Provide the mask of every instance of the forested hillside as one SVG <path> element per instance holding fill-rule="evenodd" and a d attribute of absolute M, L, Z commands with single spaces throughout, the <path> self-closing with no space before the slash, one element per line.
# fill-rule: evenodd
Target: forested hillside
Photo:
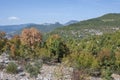
<path fill-rule="evenodd" d="M 83 39 L 67 38 L 64 41 L 64 38 L 57 34 L 54 34 L 50 36 L 46 39 L 44 40 L 41 33 L 36 29 L 32 28 L 28 29 L 24 29 L 21 34 L 22 35 L 16 35 L 11 39 L 9 40 L 4 37 L 5 35 L 5 33 L 4 32 L 0 32 L 0 52 L 2 55 L 5 51 L 9 56 L 9 57 L 11 60 L 15 60 L 19 63 L 22 61 L 20 60 L 24 61 L 24 65 L 22 62 L 21 64 L 26 71 L 32 76 L 36 76 L 39 74 L 39 70 L 40 68 L 38 64 L 35 66 L 27 63 L 31 63 L 31 61 L 42 60 L 43 62 L 43 64 L 51 64 L 60 63 L 64 65 L 65 66 L 71 67 L 76 70 L 79 71 L 79 75 L 78 73 L 80 79 L 72 79 L 75 80 L 86 80 L 87 76 L 95 76 L 104 78 L 106 80 L 110 80 L 112 79 L 111 76 L 113 73 L 119 74 L 120 66 L 120 32 L 119 30 L 115 32 L 107 34 L 100 35 L 96 35 L 82 38 Z M 8 69 L 6 68 L 7 71 L 11 73 L 16 73 L 16 68 L 8 67 Z M 14 66 L 14 64 L 10 64 L 13 66 Z M 74 73 L 75 75 L 77 74 L 75 73 Z M 15 72 L 12 71 L 14 70 Z"/>
<path fill-rule="evenodd" d="M 62 35 L 60 36 L 69 37 L 73 37 L 78 38 L 90 35 L 102 35 L 104 33 L 110 33 L 120 29 L 120 14 L 118 13 L 119 14 L 115 13 L 109 13 L 111 14 L 107 14 L 100 17 L 87 20 L 81 21 L 77 23 L 69 25 L 64 27 L 58 28 L 56 29 L 52 32 L 50 33 L 52 34 L 56 33 Z"/>

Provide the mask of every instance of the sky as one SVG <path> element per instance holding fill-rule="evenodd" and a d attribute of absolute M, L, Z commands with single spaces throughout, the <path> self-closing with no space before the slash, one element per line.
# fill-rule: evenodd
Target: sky
<path fill-rule="evenodd" d="M 0 25 L 11 25 L 16 24 L 33 23 L 41 24 L 44 23 L 54 23 L 56 22 L 65 23 L 71 20 L 77 20 L 79 21 L 84 20 L 101 16 L 108 13 L 120 13 L 120 0 L 0 0 Z"/>

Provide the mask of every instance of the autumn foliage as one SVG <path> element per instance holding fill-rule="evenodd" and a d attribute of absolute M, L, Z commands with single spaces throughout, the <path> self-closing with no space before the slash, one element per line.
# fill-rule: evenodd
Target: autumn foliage
<path fill-rule="evenodd" d="M 32 28 L 28 29 L 24 29 L 22 32 L 21 36 L 21 40 L 22 44 L 29 45 L 27 46 L 32 46 L 38 43 L 41 43 L 42 41 L 42 36 L 40 32 L 36 29 L 35 28 Z"/>
<path fill-rule="evenodd" d="M 60 35 L 56 34 L 51 34 L 46 36 L 42 38 L 42 34 L 36 29 L 34 28 L 30 28 L 28 29 L 24 29 L 20 35 L 15 35 L 12 39 L 8 40 L 5 38 L 5 34 L 4 32 L 0 32 L 0 52 L 4 53 L 3 52 L 5 49 L 8 54 L 9 52 L 10 58 L 18 60 L 29 60 L 42 59 L 44 63 L 50 63 L 61 62 L 76 69 L 77 70 L 82 70 L 86 73 L 88 73 L 94 75 L 94 72 L 96 72 L 106 76 L 107 73 L 104 74 L 104 71 L 108 69 L 109 72 L 113 71 L 115 72 L 120 70 L 120 31 L 116 32 L 112 34 L 106 34 L 99 36 L 93 36 L 81 39 L 73 39 L 61 37 Z M 105 71 L 106 72 L 108 71 Z"/>
<path fill-rule="evenodd" d="M 0 39 L 3 39 L 5 37 L 6 33 L 4 32 L 0 32 Z"/>
<path fill-rule="evenodd" d="M 4 32 L 0 32 L 0 53 L 4 51 L 4 47 L 6 43 L 7 39 L 5 37 L 6 33 Z"/>

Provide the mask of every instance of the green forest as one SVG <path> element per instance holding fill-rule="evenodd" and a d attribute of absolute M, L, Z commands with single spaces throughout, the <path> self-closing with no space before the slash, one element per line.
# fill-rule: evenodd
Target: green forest
<path fill-rule="evenodd" d="M 104 33 L 110 33 L 114 32 L 114 31 L 119 29 L 120 28 L 119 24 L 120 26 L 120 14 L 118 13 L 108 13 L 110 14 L 106 14 L 100 17 L 90 19 L 81 21 L 77 23 L 62 27 L 58 28 L 51 32 L 51 34 L 58 34 L 66 38 L 70 37 L 75 38 L 80 38 L 87 37 L 91 35 L 100 35 Z"/>
<path fill-rule="evenodd" d="M 58 34 L 53 34 L 44 39 L 44 37 L 37 29 L 33 28 L 28 28 L 30 29 L 24 29 L 20 35 L 16 35 L 10 39 L 5 38 L 6 33 L 4 32 L 0 32 L 0 54 L 2 54 L 5 52 L 10 55 L 10 59 L 19 61 L 23 60 L 25 62 L 33 61 L 38 59 L 43 60 L 44 65 L 45 64 L 60 63 L 65 65 L 66 66 L 72 67 L 77 70 L 81 72 L 80 74 L 83 74 L 83 77 L 80 77 L 80 80 L 85 80 L 84 77 L 84 76 L 89 75 L 99 76 L 105 79 L 106 80 L 111 80 L 111 74 L 114 73 L 120 74 L 119 72 L 120 68 L 120 32 L 119 30 L 115 32 L 111 33 L 106 33 L 102 35 L 96 35 L 82 38 L 82 39 L 69 38 L 65 38 L 61 36 Z"/>

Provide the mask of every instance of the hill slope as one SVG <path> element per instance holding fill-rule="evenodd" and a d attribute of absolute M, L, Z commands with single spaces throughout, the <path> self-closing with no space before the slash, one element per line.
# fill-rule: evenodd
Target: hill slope
<path fill-rule="evenodd" d="M 109 13 L 111 14 L 106 14 L 100 17 L 87 20 L 81 21 L 77 23 L 73 24 L 63 27 L 55 29 L 52 33 L 51 31 L 51 34 L 56 33 L 61 35 L 65 37 L 82 37 L 90 35 L 102 35 L 103 33 L 107 33 L 115 31 L 119 29 L 120 29 L 120 14 L 116 13 Z"/>

